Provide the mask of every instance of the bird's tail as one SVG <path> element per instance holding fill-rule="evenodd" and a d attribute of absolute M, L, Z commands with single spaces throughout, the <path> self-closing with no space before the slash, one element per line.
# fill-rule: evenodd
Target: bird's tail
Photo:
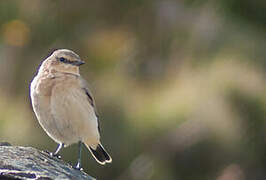
<path fill-rule="evenodd" d="M 111 163 L 112 161 L 112 160 L 111 156 L 107 153 L 103 146 L 100 143 L 96 145 L 88 145 L 86 144 L 87 147 L 96 161 L 102 165 L 106 164 L 107 163 Z"/>

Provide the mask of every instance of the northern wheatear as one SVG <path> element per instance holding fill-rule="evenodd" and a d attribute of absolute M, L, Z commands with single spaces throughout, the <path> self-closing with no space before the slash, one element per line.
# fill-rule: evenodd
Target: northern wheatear
<path fill-rule="evenodd" d="M 39 69 L 38 73 L 34 78 L 31 84 L 30 93 L 33 109 L 41 126 L 52 139 L 59 144 L 53 155 L 58 157 L 58 153 L 62 147 L 70 145 L 77 142 L 79 145 L 78 162 L 76 166 L 77 170 L 81 168 L 81 153 L 82 143 L 84 143 L 98 163 L 103 164 L 112 162 L 112 160 L 108 153 L 104 149 L 100 142 L 99 125 L 94 99 L 89 89 L 85 80 L 81 76 L 79 72 L 79 66 L 85 63 L 83 62 L 77 54 L 70 50 L 64 49 L 53 51 L 53 54 L 43 61 Z"/>

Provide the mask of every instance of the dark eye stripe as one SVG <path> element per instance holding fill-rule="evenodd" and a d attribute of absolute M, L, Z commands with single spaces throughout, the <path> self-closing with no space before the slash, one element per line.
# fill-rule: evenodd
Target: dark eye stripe
<path fill-rule="evenodd" d="M 70 61 L 63 57 L 61 57 L 60 56 L 59 61 L 67 64 L 72 64 L 73 62 L 74 61 Z"/>
<path fill-rule="evenodd" d="M 66 62 L 67 61 L 64 57 L 60 57 L 59 60 L 62 62 Z"/>
<path fill-rule="evenodd" d="M 70 64 L 75 66 L 79 66 L 85 63 L 86 62 L 80 61 L 71 61 L 63 57 L 59 57 L 61 58 L 57 57 L 56 59 L 61 62 L 66 64 Z"/>

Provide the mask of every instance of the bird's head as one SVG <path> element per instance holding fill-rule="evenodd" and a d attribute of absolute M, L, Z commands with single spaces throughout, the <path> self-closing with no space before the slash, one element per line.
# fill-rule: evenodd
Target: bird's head
<path fill-rule="evenodd" d="M 45 60 L 47 63 L 47 68 L 52 69 L 58 72 L 62 72 L 75 74 L 79 74 L 79 66 L 85 63 L 86 62 L 82 61 L 78 55 L 72 51 L 67 49 L 60 49 L 53 52 L 52 55 Z"/>

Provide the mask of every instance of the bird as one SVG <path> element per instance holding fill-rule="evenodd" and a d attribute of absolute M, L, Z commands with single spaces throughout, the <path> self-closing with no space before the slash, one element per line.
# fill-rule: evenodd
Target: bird
<path fill-rule="evenodd" d="M 50 155 L 60 158 L 59 152 L 62 148 L 73 144 L 78 143 L 78 160 L 76 165 L 74 168 L 81 170 L 81 159 L 82 145 L 84 144 L 98 163 L 102 165 L 112 162 L 112 158 L 103 147 L 100 141 L 100 136 L 99 117 L 96 108 L 95 101 L 86 81 L 81 77 L 79 70 L 81 65 L 86 64 L 74 51 L 67 49 L 60 49 L 56 50 L 42 62 L 36 75 L 33 79 L 30 86 L 30 96 L 33 110 L 41 126 L 50 138 L 54 140 L 58 145 L 54 153 Z"/>

